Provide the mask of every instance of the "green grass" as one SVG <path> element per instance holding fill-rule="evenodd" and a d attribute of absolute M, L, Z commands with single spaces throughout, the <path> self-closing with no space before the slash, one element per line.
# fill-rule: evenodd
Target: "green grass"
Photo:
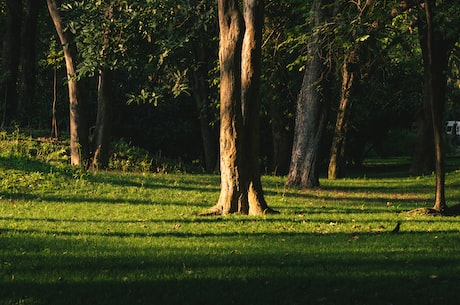
<path fill-rule="evenodd" d="M 270 206 L 282 214 L 263 217 L 251 217 L 238 215 L 223 217 L 203 217 L 198 215 L 217 202 L 219 194 L 219 177 L 215 175 L 167 174 L 148 174 L 112 172 L 87 173 L 20 158 L 0 157 L 0 304 L 47 304 L 362 304 L 458 304 L 458 285 L 460 278 L 460 217 L 409 216 L 406 211 L 420 207 L 431 207 L 434 194 L 434 177 L 378 178 L 356 178 L 333 181 L 321 180 L 322 190 L 285 189 L 283 178 L 263 177 L 265 193 Z M 457 204 L 460 197 L 460 173 L 452 172 L 447 175 L 448 204 Z M 402 221 L 400 234 L 389 234 L 397 221 Z"/>

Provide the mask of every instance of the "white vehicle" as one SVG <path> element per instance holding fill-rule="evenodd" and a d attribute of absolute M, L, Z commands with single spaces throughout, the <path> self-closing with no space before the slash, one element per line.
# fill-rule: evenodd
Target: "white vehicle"
<path fill-rule="evenodd" d="M 447 135 L 447 138 L 450 143 L 454 145 L 456 145 L 460 143 L 460 121 L 447 121 L 445 125 L 445 131 Z"/>

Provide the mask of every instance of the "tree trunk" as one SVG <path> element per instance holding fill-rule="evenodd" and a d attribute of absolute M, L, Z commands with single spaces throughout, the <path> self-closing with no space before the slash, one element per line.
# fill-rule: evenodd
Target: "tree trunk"
<path fill-rule="evenodd" d="M 218 0 L 219 12 L 220 40 L 219 56 L 221 71 L 221 107 L 220 111 L 221 121 L 220 137 L 221 171 L 221 191 L 218 203 L 210 211 L 214 214 L 221 214 L 238 213 L 256 215 L 273 211 L 269 209 L 263 195 L 258 164 L 258 142 L 260 95 L 260 73 L 261 35 L 263 19 L 263 1 L 249 0 L 244 0 L 244 21 L 236 0 Z"/>
<path fill-rule="evenodd" d="M 98 81 L 97 110 L 96 124 L 92 141 L 92 160 L 90 170 L 106 169 L 109 163 L 112 121 L 112 113 L 113 96 L 112 92 L 113 82 L 113 72 L 111 67 L 107 62 L 107 58 L 110 51 L 110 41 L 111 31 L 108 24 L 104 30 L 102 48 L 100 52 L 101 56 L 101 61 L 102 68 L 100 69 Z M 113 16 L 113 9 L 112 5 L 108 5 L 105 12 L 105 16 L 106 20 L 112 20 Z"/>
<path fill-rule="evenodd" d="M 261 102 L 260 91 L 261 65 L 261 55 L 263 20 L 264 1 L 260 0 L 246 0 L 244 3 L 244 10 L 245 32 L 242 49 L 242 64 L 241 85 L 243 122 L 245 134 L 243 138 L 245 151 L 245 169 L 247 169 L 245 187 L 249 203 L 249 214 L 256 215 L 266 213 L 269 209 L 263 193 L 259 168 L 259 136 L 260 122 L 259 115 Z"/>
<path fill-rule="evenodd" d="M 71 164 L 74 166 L 81 166 L 85 168 L 89 167 L 89 148 L 88 131 L 86 117 L 84 111 L 84 103 L 81 94 L 80 83 L 76 77 L 76 58 L 77 53 L 76 46 L 71 33 L 65 29 L 58 6 L 57 0 L 47 0 L 48 9 L 63 48 L 67 73 L 69 99 L 70 119 L 70 148 Z"/>
<path fill-rule="evenodd" d="M 353 49 L 345 56 L 342 68 L 342 75 L 341 96 L 334 134 L 331 147 L 331 152 L 328 170 L 328 179 L 336 179 L 341 177 L 344 175 L 345 167 L 345 151 L 347 142 L 348 126 L 352 109 L 352 101 L 350 96 L 355 76 L 354 66 L 356 61 L 357 47 L 352 47 Z"/>
<path fill-rule="evenodd" d="M 243 167 L 243 122 L 241 110 L 241 49 L 243 37 L 243 20 L 239 9 L 237 0 L 218 0 L 219 12 L 220 40 L 219 56 L 220 66 L 220 156 L 221 183 L 221 192 L 217 205 L 211 209 L 218 214 L 225 214 L 241 212 L 242 213 L 248 212 L 248 204 L 243 192 L 242 185 L 244 183 L 241 171 Z"/>
<path fill-rule="evenodd" d="M 18 120 L 22 125 L 27 124 L 28 116 L 31 110 L 34 99 L 36 72 L 36 52 L 35 47 L 37 23 L 39 10 L 42 6 L 43 2 L 34 0 L 29 0 L 22 30 L 21 37 L 21 78 L 19 83 L 20 89 L 16 112 Z"/>
<path fill-rule="evenodd" d="M 111 127 L 112 123 L 111 117 L 112 101 L 113 100 L 112 93 L 112 76 L 113 72 L 108 67 L 104 67 L 100 73 L 98 80 L 98 91 L 97 102 L 98 106 L 97 111 L 97 115 L 95 129 L 93 137 L 93 152 L 92 161 L 90 169 L 92 170 L 103 169 L 107 168 L 109 162 L 110 154 Z"/>
<path fill-rule="evenodd" d="M 286 185 L 307 188 L 314 188 L 320 186 L 319 179 L 319 165 L 321 144 L 325 130 L 327 119 L 327 102 L 320 92 L 324 80 L 325 68 L 322 62 L 320 45 L 322 38 L 319 31 L 314 31 L 311 40 L 307 45 L 308 59 L 305 65 L 305 72 L 299 96 L 298 95 L 291 162 L 289 173 L 287 178 Z M 322 0 L 315 0 L 311 11 L 313 18 L 311 25 L 312 30 L 323 23 L 327 18 L 323 6 L 324 4 Z"/>
<path fill-rule="evenodd" d="M 54 67 L 53 72 L 53 92 L 52 113 L 51 136 L 56 139 L 60 138 L 59 137 L 59 133 L 57 119 L 57 69 L 58 68 Z"/>
<path fill-rule="evenodd" d="M 3 101 L 3 111 L 2 126 L 8 124 L 16 119 L 16 112 L 18 95 L 17 86 L 18 67 L 20 60 L 20 39 L 22 18 L 23 13 L 21 0 L 6 0 L 6 32 L 4 38 L 3 49 L 1 61 L 1 87 L 0 96 Z"/>

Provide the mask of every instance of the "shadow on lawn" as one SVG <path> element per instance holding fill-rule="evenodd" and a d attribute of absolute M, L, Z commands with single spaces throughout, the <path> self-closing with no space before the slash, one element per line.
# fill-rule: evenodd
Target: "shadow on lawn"
<path fill-rule="evenodd" d="M 101 305 L 152 304 L 250 304 L 254 305 L 265 304 L 376 304 L 426 305 L 431 304 L 458 304 L 457 286 L 460 262 L 458 256 L 451 257 L 452 253 L 432 250 L 429 254 L 419 253 L 413 257 L 408 256 L 401 247 L 405 242 L 386 238 L 381 242 L 380 247 L 366 254 L 354 240 L 345 248 L 337 243 L 344 243 L 348 234 L 343 234 L 318 237 L 310 234 L 298 237 L 294 242 L 305 242 L 305 250 L 284 248 L 276 249 L 271 239 L 280 236 L 268 234 L 269 239 L 263 249 L 256 247 L 245 254 L 236 254 L 232 251 L 219 256 L 205 255 L 185 246 L 170 253 L 168 247 L 138 254 L 134 251 L 119 254 L 119 249 L 100 248 L 94 256 L 76 254 L 80 247 L 88 247 L 82 241 L 35 237 L 10 239 L 13 245 L 21 244 L 20 251 L 2 241 L 2 254 L 0 304 L 66 305 L 95 304 Z M 376 235 L 365 235 L 374 242 L 378 242 Z M 424 234 L 411 234 L 416 238 L 424 238 Z M 325 243 L 329 248 L 325 253 Z"/>

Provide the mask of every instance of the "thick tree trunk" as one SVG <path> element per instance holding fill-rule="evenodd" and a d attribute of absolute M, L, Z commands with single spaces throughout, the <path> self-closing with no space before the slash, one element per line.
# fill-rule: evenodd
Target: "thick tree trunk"
<path fill-rule="evenodd" d="M 22 30 L 21 37 L 21 78 L 19 84 L 20 88 L 18 102 L 16 111 L 18 120 L 22 125 L 27 124 L 28 114 L 32 109 L 32 104 L 34 100 L 36 72 L 36 52 L 35 47 L 37 23 L 39 10 L 42 6 L 44 2 L 33 0 L 29 0 Z"/>
<path fill-rule="evenodd" d="M 267 212 L 269 209 L 264 197 L 262 187 L 259 166 L 259 126 L 260 122 L 259 117 L 261 99 L 260 94 L 261 60 L 261 54 L 262 38 L 264 1 L 260 0 L 246 0 L 244 3 L 244 9 L 245 33 L 242 48 L 242 64 L 241 85 L 243 121 L 245 136 L 243 139 L 245 148 L 245 167 L 247 170 L 245 180 L 249 205 L 249 214 L 257 215 Z"/>
<path fill-rule="evenodd" d="M 74 166 L 81 166 L 85 168 L 89 167 L 89 144 L 87 123 L 84 108 L 84 103 L 81 95 L 80 84 L 77 80 L 76 75 L 76 46 L 71 33 L 65 30 L 65 26 L 63 23 L 58 6 L 57 0 L 47 0 L 48 9 L 63 48 L 67 73 L 69 97 L 70 121 L 70 150 L 71 164 Z"/>
<path fill-rule="evenodd" d="M 241 13 L 239 9 L 237 0 L 218 0 L 219 12 L 220 40 L 219 56 L 220 64 L 220 156 L 221 183 L 221 193 L 217 204 L 212 210 L 216 213 L 221 214 L 238 213 L 236 212 L 248 213 L 248 204 L 242 187 L 244 184 L 242 170 L 244 165 L 243 160 L 243 122 L 241 110 L 241 51 L 244 27 Z"/>
<path fill-rule="evenodd" d="M 3 111 L 2 126 L 8 124 L 16 119 L 16 112 L 18 95 L 17 86 L 18 69 L 20 60 L 20 40 L 22 17 L 23 13 L 21 0 L 6 0 L 6 32 L 4 37 L 2 57 L 1 60 L 1 83 L 0 98 L 3 102 Z"/>
<path fill-rule="evenodd" d="M 294 131 L 294 136 L 290 167 L 286 185 L 307 188 L 314 188 L 320 186 L 319 179 L 319 173 L 320 149 L 327 121 L 327 102 L 323 97 L 320 92 L 321 85 L 324 80 L 325 69 L 322 62 L 320 45 L 321 39 L 319 31 L 314 31 L 311 41 L 307 44 L 308 60 L 305 66 L 305 72 L 300 92 L 297 103 L 296 116 Z M 312 6 L 312 16 L 314 16 L 311 26 L 312 29 L 321 24 L 328 18 L 323 10 L 323 0 L 315 0 Z"/>
<path fill-rule="evenodd" d="M 344 175 L 345 167 L 345 151 L 347 142 L 348 126 L 352 109 L 352 101 L 350 97 L 355 76 L 355 72 L 353 66 L 355 65 L 357 49 L 349 51 L 351 52 L 345 56 L 344 62 L 342 68 L 342 79 L 340 103 L 338 111 L 335 129 L 331 147 L 331 152 L 328 170 L 328 179 L 336 179 L 341 177 Z"/>
<path fill-rule="evenodd" d="M 221 104 L 220 115 L 221 119 L 220 140 L 221 168 L 221 191 L 218 203 L 210 211 L 214 214 L 221 214 L 238 213 L 256 215 L 273 211 L 269 209 L 264 198 L 258 165 L 258 121 L 260 102 L 260 65 L 263 1 L 249 0 L 244 0 L 244 20 L 239 8 L 237 0 L 218 0 L 219 12 L 220 40 L 219 56 L 221 71 Z"/>

